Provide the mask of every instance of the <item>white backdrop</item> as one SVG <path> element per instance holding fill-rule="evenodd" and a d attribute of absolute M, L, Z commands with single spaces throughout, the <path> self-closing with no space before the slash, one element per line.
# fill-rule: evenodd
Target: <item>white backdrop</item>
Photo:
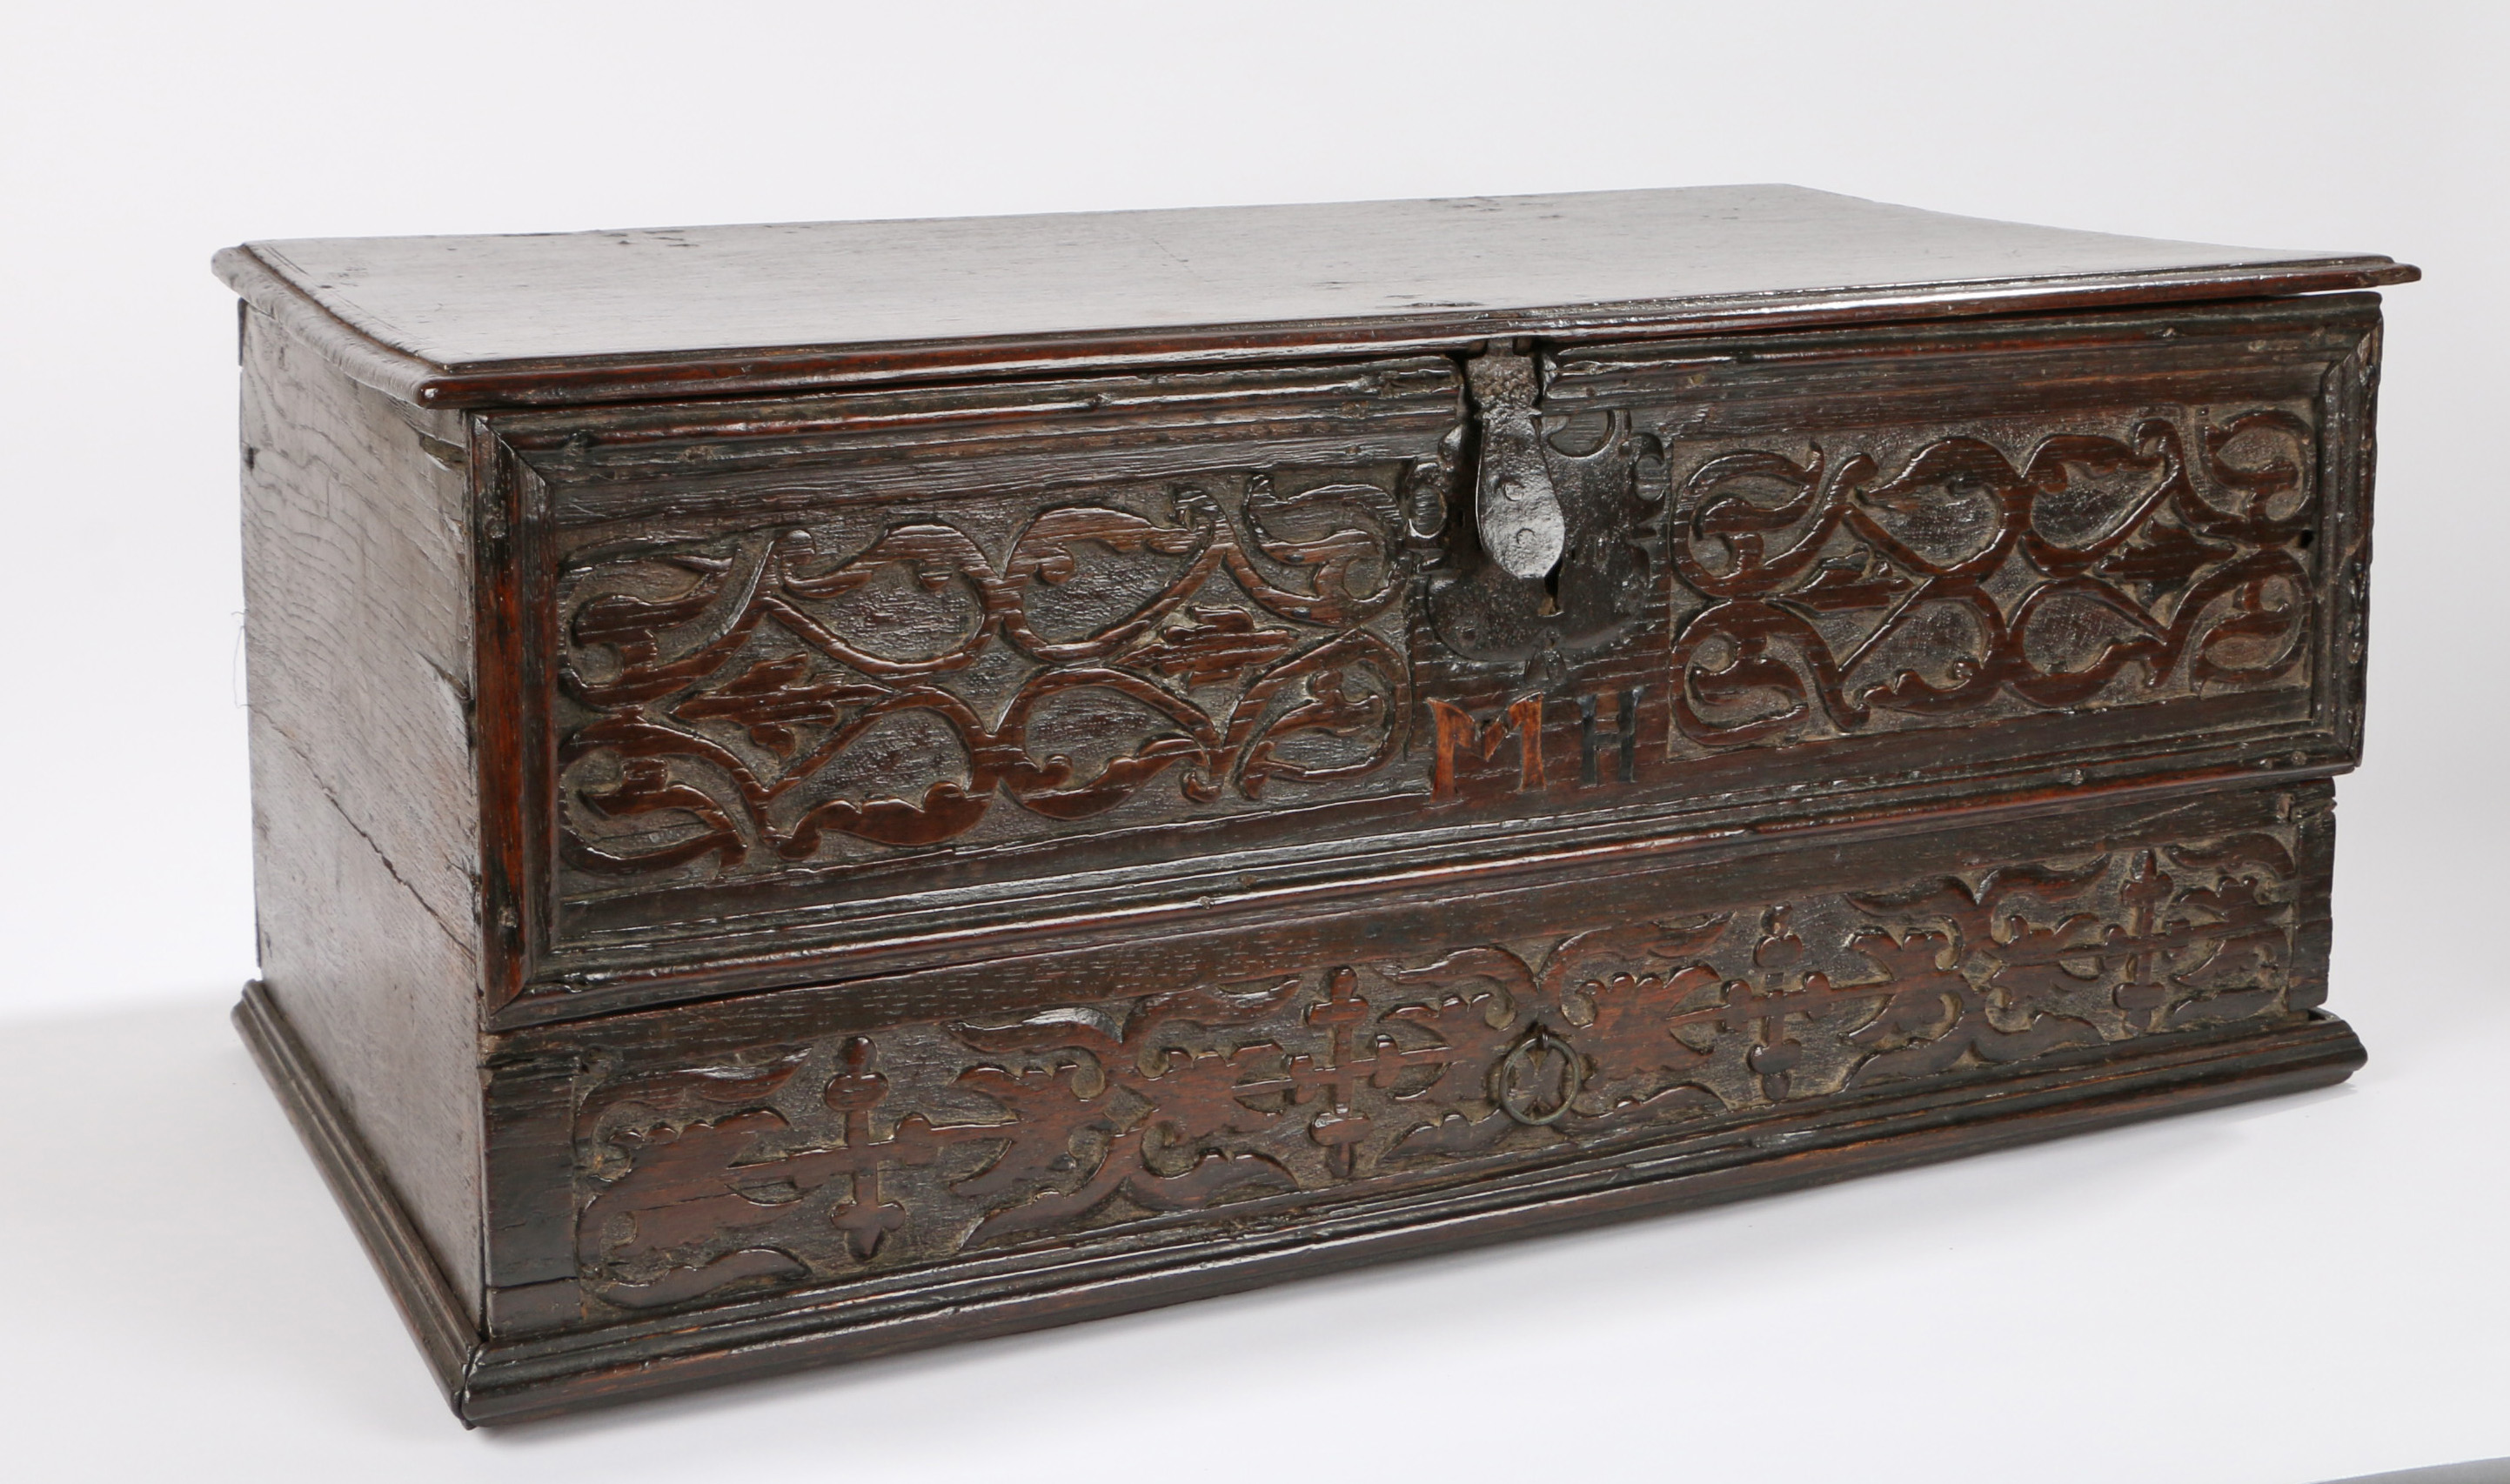
<path fill-rule="evenodd" d="M 1200 1479 L 1454 1472 L 1700 1478 L 2303 1480 L 2507 1454 L 2510 996 L 2500 965 L 2503 686 L 2491 654 L 2505 523 L 2501 454 L 2510 9 L 2491 4 L 1794 4 L 740 5 L 19 5 L 0 12 L 0 435 L 9 649 L 0 895 L 0 1254 L 15 1276 L 0 1362 L 0 1454 L 40 1460 L 36 1476 L 751 1478 L 795 1467 L 1072 1479 L 1150 1470 Z M 2360 1026 L 2375 1061 L 2348 1088 L 1820 1192 L 498 1436 L 458 1434 L 219 1014 L 252 966 L 233 443 L 234 311 L 206 258 L 246 237 L 500 231 L 1501 193 L 1780 180 L 1959 212 L 2198 241 L 2382 251 L 2422 265 L 2428 282 L 2393 290 L 2382 414 L 2369 766 L 2343 784 L 2334 1007 Z"/>

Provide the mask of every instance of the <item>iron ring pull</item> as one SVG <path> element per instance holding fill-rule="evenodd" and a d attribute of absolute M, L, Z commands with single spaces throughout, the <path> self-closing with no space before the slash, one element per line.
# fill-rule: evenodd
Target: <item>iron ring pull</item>
<path fill-rule="evenodd" d="M 1513 1121 L 1532 1126 L 1546 1126 L 1566 1117 L 1583 1085 L 1583 1061 L 1573 1045 L 1539 1023 L 1506 1053 L 1493 1073 L 1493 1098 Z M 1531 1089 L 1527 1086 L 1543 1058 L 1557 1056 L 1563 1068 L 1561 1086 L 1556 1104 L 1544 1112 L 1535 1110 Z"/>

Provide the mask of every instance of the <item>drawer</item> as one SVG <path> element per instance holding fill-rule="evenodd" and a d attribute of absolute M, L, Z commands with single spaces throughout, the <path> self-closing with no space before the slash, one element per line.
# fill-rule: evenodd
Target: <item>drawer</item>
<path fill-rule="evenodd" d="M 492 1245 L 494 1323 L 519 1334 L 613 1324 L 692 1304 L 805 1289 L 818 1312 L 872 1330 L 935 1310 L 1193 1268 L 1217 1252 L 1348 1242 L 1373 1231 L 1524 1206 L 1867 1138 L 1893 1124 L 2026 1113 L 2043 1081 L 2115 1080 L 2111 1091 L 2199 1076 L 2224 1047 L 2285 1036 L 2299 1056 L 2322 1037 L 2333 821 L 2324 781 L 1916 827 L 1820 853 L 1751 837 L 1601 881 L 1372 905 L 1332 922 L 1261 938 L 1218 932 L 1043 956 L 1008 975 L 998 965 L 745 997 L 738 1012 L 689 1006 L 525 1031 L 506 1040 L 491 1103 L 492 1148 L 512 1174 Z"/>
<path fill-rule="evenodd" d="M 522 739 L 489 854 L 506 939 L 505 1023 L 1053 946 L 1072 931 L 1177 931 L 1245 913 L 1275 918 L 1426 880 L 1609 859 L 1758 830 L 2114 786 L 2341 768 L 2357 749 L 2376 300 L 2363 295 L 2091 317 L 1564 347 L 1520 342 L 1449 358 L 483 416 L 485 723 Z"/>

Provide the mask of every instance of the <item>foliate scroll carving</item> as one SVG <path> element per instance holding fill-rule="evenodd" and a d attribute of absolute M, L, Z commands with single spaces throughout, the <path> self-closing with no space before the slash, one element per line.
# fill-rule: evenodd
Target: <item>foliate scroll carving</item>
<path fill-rule="evenodd" d="M 808 526 L 655 547 L 581 563 L 566 576 L 560 690 L 572 712 L 560 748 L 567 863 L 591 877 L 649 878 L 694 867 L 718 875 L 758 874 L 853 851 L 1028 837 L 1149 805 L 1152 818 L 1201 816 L 1395 785 L 1413 703 L 1399 609 L 1408 572 L 1396 471 L 1225 476 L 1010 513 L 890 516 L 858 535 Z"/>
<path fill-rule="evenodd" d="M 2149 416 L 2000 429 L 1997 438 L 1953 433 L 1885 450 L 1883 438 L 1823 439 L 1806 458 L 1761 446 L 1717 450 L 1679 476 L 1670 551 L 1683 612 L 1672 653 L 1674 728 L 1689 746 L 1715 749 L 2045 710 L 2303 684 L 2316 596 L 2312 558 L 2319 440 L 2311 423 L 2293 409 L 2255 408 L 2224 416 Z"/>
<path fill-rule="evenodd" d="M 1328 964 L 1264 981 L 1164 990 L 996 1020 L 923 1023 L 753 1050 L 729 1065 L 596 1079 L 578 1115 L 581 1270 L 590 1292 L 616 1307 L 665 1305 L 736 1284 L 825 1278 L 1267 1200 L 1313 1199 L 1435 1172 L 1457 1161 L 1546 1156 L 1607 1134 L 1783 1112 L 1788 1105 L 1917 1079 L 1955 1079 L 2079 1047 L 2294 1012 L 2292 989 L 2306 980 L 2294 825 L 1918 879 L 1880 892 L 1824 894 L 1741 910 L 1684 914 L 1377 962 Z"/>

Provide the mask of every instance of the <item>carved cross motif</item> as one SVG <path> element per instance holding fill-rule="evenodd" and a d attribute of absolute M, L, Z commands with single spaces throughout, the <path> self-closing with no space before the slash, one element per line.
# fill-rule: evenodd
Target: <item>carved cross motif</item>
<path fill-rule="evenodd" d="M 1245 1099 L 1285 1092 L 1293 1105 L 1318 1104 L 1308 1124 L 1308 1136 L 1326 1149 L 1334 1171 L 1347 1178 L 1355 1170 L 1356 1148 L 1372 1131 L 1372 1120 L 1357 1108 L 1359 1087 L 1390 1088 L 1405 1069 L 1424 1066 L 1443 1067 L 1453 1056 L 1445 1046 L 1405 1049 L 1389 1035 L 1380 1031 L 1362 1054 L 1356 1036 L 1377 1012 L 1360 991 L 1355 970 L 1342 966 L 1330 973 L 1326 998 L 1304 1012 L 1307 1025 L 1326 1033 L 1328 1049 L 1321 1057 L 1301 1053 L 1285 1057 L 1279 1074 L 1241 1081 L 1236 1089 Z"/>
<path fill-rule="evenodd" d="M 1787 927 L 1788 908 L 1779 905 L 1767 911 L 1753 955 L 1756 975 L 1726 980 L 1719 1004 L 1668 1016 L 1668 1026 L 1704 1025 L 1719 1031 L 1747 1031 L 1755 1041 L 1745 1059 L 1768 1100 L 1779 1101 L 1789 1096 L 1789 1074 L 1803 1058 L 1804 1047 L 1787 1033 L 1790 1020 L 1821 1021 L 1852 1009 L 1860 1019 L 1894 988 L 1888 985 L 1834 986 L 1825 972 L 1790 973 L 1804 954 L 1804 944 Z"/>

